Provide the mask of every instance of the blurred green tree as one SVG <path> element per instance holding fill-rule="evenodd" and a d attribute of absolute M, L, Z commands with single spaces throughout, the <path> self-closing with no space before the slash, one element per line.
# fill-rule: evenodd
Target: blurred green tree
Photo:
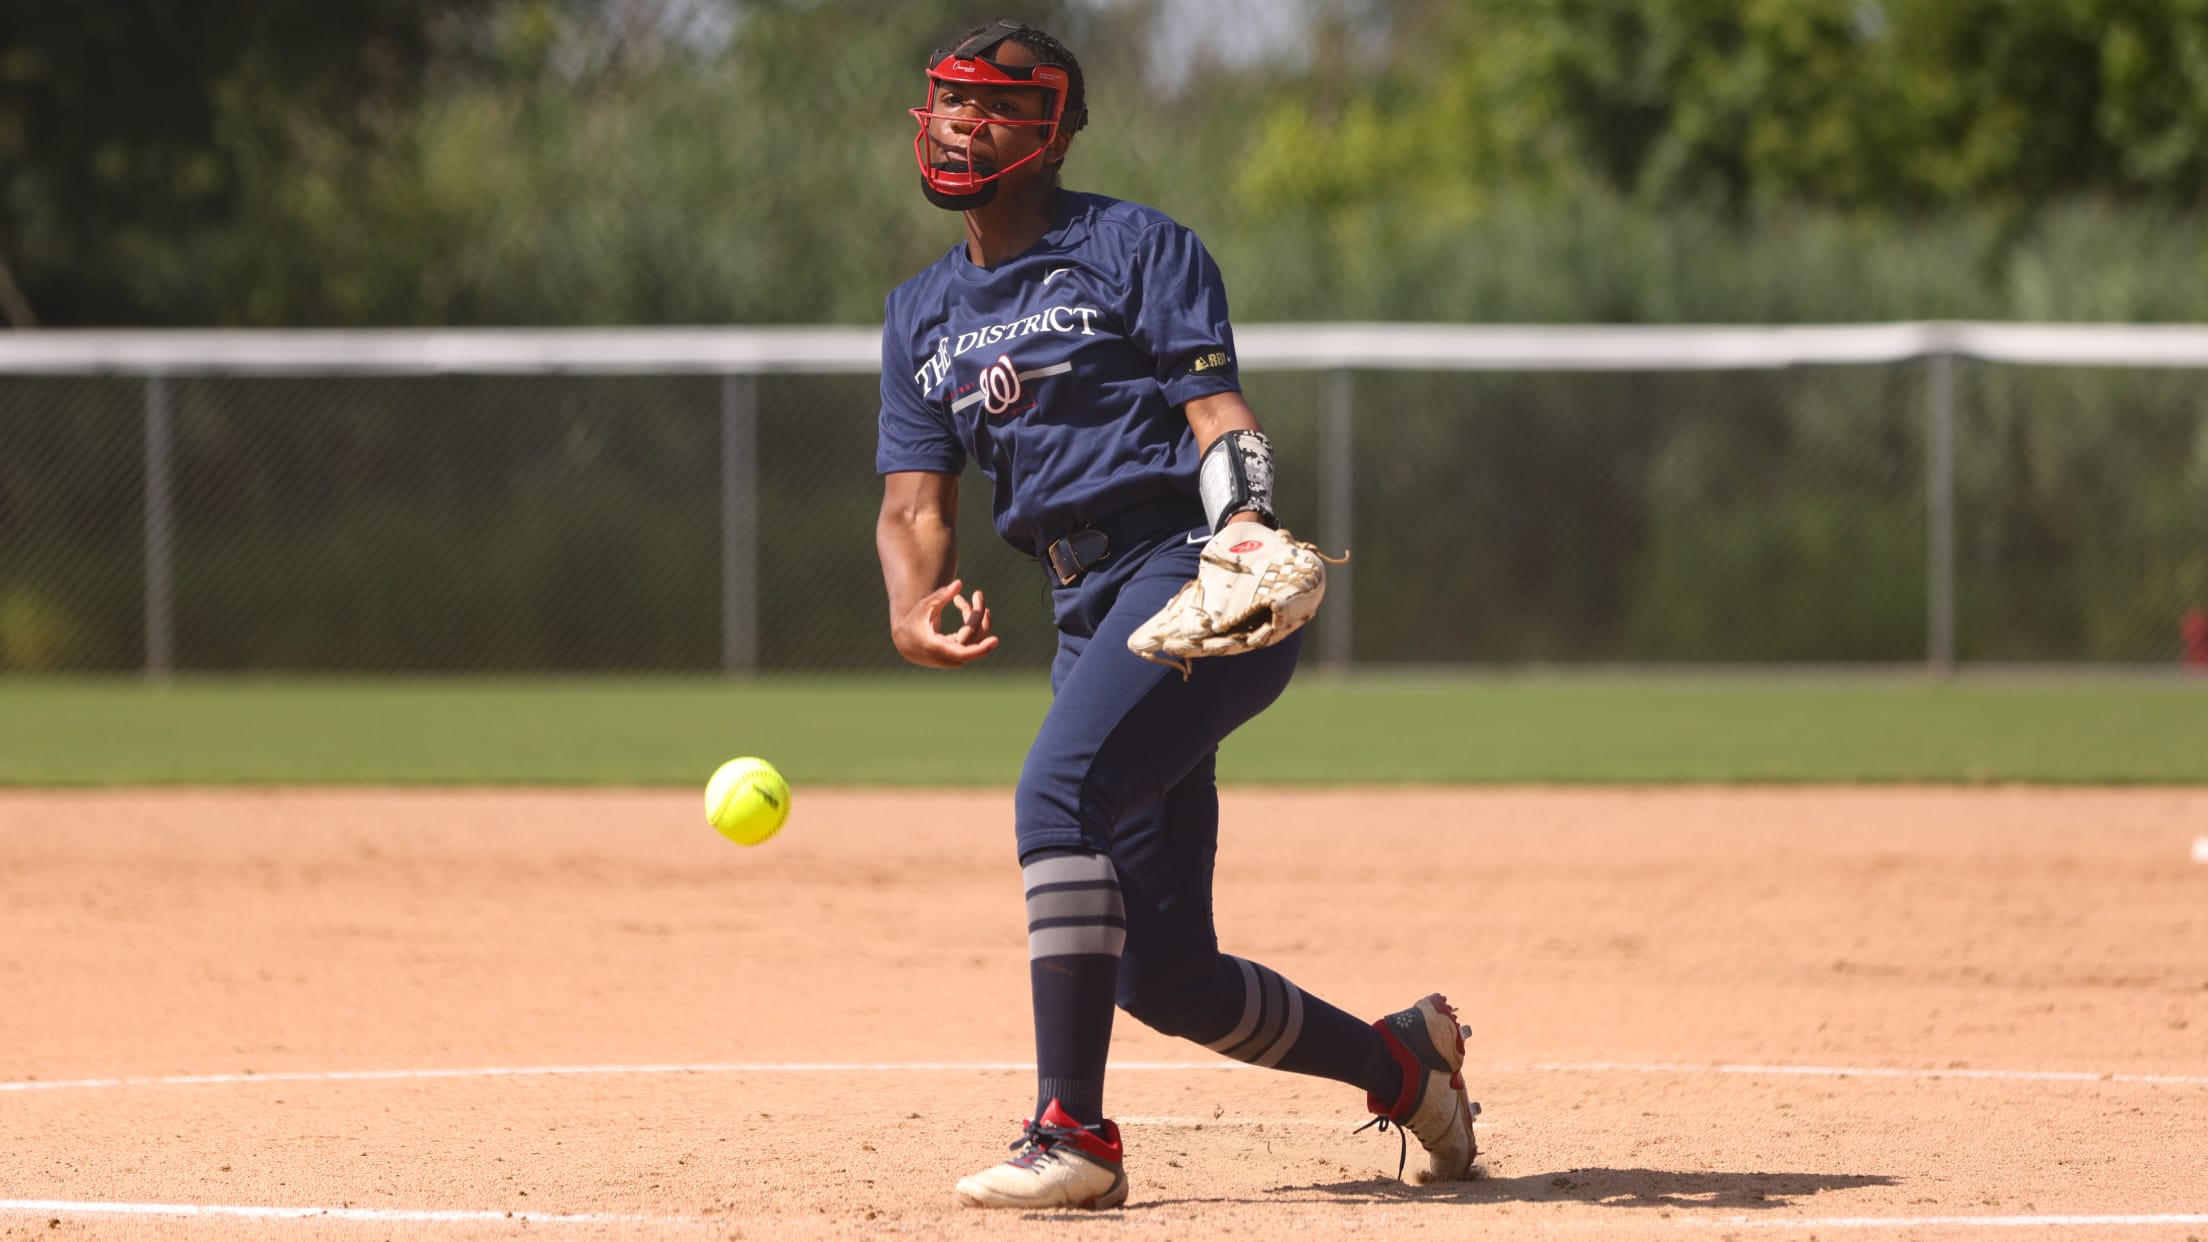
<path fill-rule="evenodd" d="M 1255 61 L 1203 45 L 1165 0 L 1044 0 L 1021 14 L 1060 31 L 1084 58 L 1097 124 L 1076 143 L 1069 183 L 1154 203 L 1198 227 L 1222 258 L 1242 317 L 1788 321 L 1911 316 L 2165 318 L 2208 317 L 2208 251 L 2197 218 L 2208 183 L 2208 0 L 1310 0 L 1303 44 Z M 1002 6 L 967 0 L 374 0 L 298 14 L 236 0 L 87 0 L 11 6 L 0 38 L 0 311 L 59 325 L 779 322 L 871 320 L 885 288 L 950 245 L 957 226 L 914 195 L 905 143 L 923 50 Z"/>
<path fill-rule="evenodd" d="M 1467 205 L 1495 186 L 1577 188 L 1590 180 L 1655 203 L 1776 201 L 1908 208 L 1975 201 L 2053 202 L 2080 192 L 2197 208 L 2208 190 L 2208 0 L 1455 0 L 1413 0 L 1395 9 L 1381 80 L 1351 93 L 1322 79 L 1337 62 L 1353 84 L 1371 69 L 1369 54 L 1322 59 L 1319 88 L 1276 100 L 1244 178 L 1270 202 L 1292 185 L 1321 207 L 1369 197 L 1377 184 L 1400 185 Z M 1353 49 L 1356 32 L 1346 26 L 1333 41 Z"/>
<path fill-rule="evenodd" d="M 368 144 L 406 124 L 434 68 L 468 52 L 468 27 L 492 0 L 367 0 L 304 10 L 243 0 L 74 0 L 10 4 L 0 26 L 0 165 L 10 169 L 0 199 L 0 260 L 12 266 L 26 311 L 52 323 L 205 323 L 223 320 L 219 298 L 242 241 L 233 228 L 255 186 L 251 169 L 287 149 L 302 126 L 350 145 Z"/>

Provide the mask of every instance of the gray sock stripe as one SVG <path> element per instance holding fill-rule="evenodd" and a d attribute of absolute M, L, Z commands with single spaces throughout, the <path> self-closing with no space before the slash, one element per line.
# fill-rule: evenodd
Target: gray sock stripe
<path fill-rule="evenodd" d="M 1104 855 L 1062 855 L 1043 859 L 1024 867 L 1030 959 L 1078 955 L 1120 956 L 1125 942 L 1125 909 L 1112 862 Z"/>
<path fill-rule="evenodd" d="M 1109 857 L 1101 854 L 1068 854 L 1047 857 L 1025 865 L 1022 870 L 1024 888 L 1030 892 L 1042 885 L 1087 882 L 1107 882 L 1117 887 L 1117 873 Z"/>
<path fill-rule="evenodd" d="M 1118 891 L 1117 879 L 1107 878 L 1097 880 L 1045 883 L 1034 885 L 1025 889 L 1025 895 L 1030 898 L 1037 896 L 1063 892 L 1088 891 Z"/>
<path fill-rule="evenodd" d="M 1104 955 L 1116 957 L 1122 954 L 1126 934 L 1124 928 L 1100 924 L 1085 924 L 1080 926 L 1046 928 L 1029 932 L 1029 950 L 1031 960 L 1050 957 L 1082 955 Z"/>
<path fill-rule="evenodd" d="M 1105 921 L 1124 926 L 1124 904 L 1119 889 L 1113 887 L 1029 894 L 1026 903 L 1030 928 L 1045 922 L 1062 922 L 1072 920 Z"/>
<path fill-rule="evenodd" d="M 1253 1063 L 1258 1066 L 1268 1068 L 1275 1067 L 1294 1045 L 1300 1036 L 1303 1019 L 1303 990 L 1282 978 L 1287 1000 L 1287 1016 L 1281 1033 L 1268 1050 Z"/>
<path fill-rule="evenodd" d="M 1079 933 L 1073 937 L 1084 944 L 1099 944 L 1116 934 L 1123 942 L 1126 937 L 1126 919 L 1037 919 L 1026 926 L 1030 949 L 1038 933 Z M 1118 952 L 1104 948 L 1082 948 L 1081 952 Z M 1046 952 L 1037 952 L 1030 957 L 1049 957 Z"/>
<path fill-rule="evenodd" d="M 1242 972 L 1245 986 L 1244 1016 L 1233 1032 L 1207 1046 L 1230 1057 L 1261 1067 L 1274 1067 L 1288 1054 L 1300 1037 L 1304 1019 L 1303 992 L 1295 985 L 1271 969 L 1234 957 Z"/>
<path fill-rule="evenodd" d="M 1284 980 L 1268 969 L 1252 964 L 1259 982 L 1260 996 L 1260 1019 L 1249 1038 L 1227 1052 L 1236 1059 L 1254 1063 L 1262 1051 L 1270 1047 L 1285 1021 L 1286 1011 Z"/>
<path fill-rule="evenodd" d="M 1030 919 L 1028 926 L 1030 930 L 1060 927 L 1083 926 L 1109 926 L 1125 928 L 1126 921 L 1123 915 L 1111 913 L 1082 912 L 1074 914 Z"/>
<path fill-rule="evenodd" d="M 1223 954 L 1239 967 L 1244 982 L 1245 1004 L 1243 1014 L 1236 1026 L 1226 1035 L 1205 1045 L 1212 1050 L 1230 1055 L 1229 1050 L 1244 1042 L 1257 1027 L 1260 1017 L 1261 990 L 1255 966 L 1246 960 Z"/>

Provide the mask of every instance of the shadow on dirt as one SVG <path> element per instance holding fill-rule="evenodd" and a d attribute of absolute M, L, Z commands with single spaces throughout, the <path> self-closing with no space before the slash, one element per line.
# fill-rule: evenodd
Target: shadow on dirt
<path fill-rule="evenodd" d="M 1176 1206 L 1201 1202 L 1281 1202 L 1284 1196 L 1349 1203 L 1433 1203 L 1488 1204 L 1519 1202 L 1577 1202 L 1602 1207 L 1759 1210 L 1791 1207 L 1798 1197 L 1865 1187 L 1898 1185 L 1899 1179 L 1891 1176 L 1797 1172 L 1742 1172 L 1676 1171 L 1640 1168 L 1584 1168 L 1507 1178 L 1481 1177 L 1474 1180 L 1421 1186 L 1384 1178 L 1276 1186 L 1267 1197 L 1230 1200 L 1191 1198 L 1133 1201 L 1129 1209 Z"/>
<path fill-rule="evenodd" d="M 1642 1168 L 1583 1168 L 1508 1178 L 1484 1177 L 1471 1181 L 1418 1186 L 1380 1178 L 1277 1188 L 1282 1191 L 1314 1192 L 1340 1199 L 1374 1201 L 1418 1201 L 1433 1200 L 1490 1203 L 1525 1201 L 1568 1201 L 1620 1207 L 1732 1208 L 1754 1210 L 1789 1206 L 1796 1197 L 1831 1191 L 1897 1184 L 1898 1178 L 1883 1175 L 1771 1172 L 1674 1171 Z"/>

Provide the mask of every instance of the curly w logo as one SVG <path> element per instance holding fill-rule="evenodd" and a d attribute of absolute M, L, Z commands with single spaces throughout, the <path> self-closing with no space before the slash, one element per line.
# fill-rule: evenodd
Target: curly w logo
<path fill-rule="evenodd" d="M 952 402 L 950 408 L 955 413 L 981 403 L 991 417 L 1003 417 L 1017 410 L 1026 396 L 1025 382 L 1039 378 L 1067 373 L 1073 370 L 1072 362 L 1064 362 L 1023 371 L 1018 370 L 1007 353 L 980 371 L 971 391 Z"/>
<path fill-rule="evenodd" d="M 1022 394 L 1022 379 L 1008 355 L 1000 355 L 999 359 L 981 371 L 978 381 L 978 389 L 986 411 L 992 416 L 1000 416 L 1012 408 Z"/>

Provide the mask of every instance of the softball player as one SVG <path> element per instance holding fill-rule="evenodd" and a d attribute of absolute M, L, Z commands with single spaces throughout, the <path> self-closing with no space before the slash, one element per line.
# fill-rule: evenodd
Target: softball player
<path fill-rule="evenodd" d="M 970 455 L 994 484 L 994 529 L 1047 572 L 1059 640 L 1051 675 L 1054 697 L 1016 788 L 1016 837 L 1026 894 L 1038 1085 L 1035 1110 L 1008 1160 L 959 1181 L 955 1193 L 973 1206 L 1036 1208 L 1119 1206 L 1127 1194 L 1120 1132 L 1103 1113 L 1103 1083 L 1115 1004 L 1149 1026 L 1252 1064 L 1331 1078 L 1363 1089 L 1378 1126 L 1409 1129 L 1429 1152 L 1429 1178 L 1467 1177 L 1476 1149 L 1461 1072 L 1466 1030 L 1439 994 L 1369 1025 L 1304 991 L 1264 965 L 1219 953 L 1210 911 L 1218 807 L 1213 765 L 1219 742 L 1279 696 L 1295 669 L 1301 634 L 1274 632 L 1263 647 L 1195 666 L 1137 659 L 1137 653 L 1209 654 L 1254 644 L 1173 646 L 1160 633 L 1209 621 L 1198 579 L 1239 575 L 1296 547 L 1273 519 L 1271 451 L 1240 390 L 1222 277 L 1194 233 L 1149 207 L 1061 188 L 1058 169 L 1088 117 L 1079 63 L 1054 37 L 1021 24 L 1002 22 L 972 30 L 930 59 L 914 148 L 927 198 L 964 216 L 965 240 L 890 294 L 885 312 L 877 465 L 886 485 L 876 532 L 895 647 L 914 664 L 953 669 L 984 657 L 998 645 L 984 595 L 956 578 L 958 476 Z"/>

